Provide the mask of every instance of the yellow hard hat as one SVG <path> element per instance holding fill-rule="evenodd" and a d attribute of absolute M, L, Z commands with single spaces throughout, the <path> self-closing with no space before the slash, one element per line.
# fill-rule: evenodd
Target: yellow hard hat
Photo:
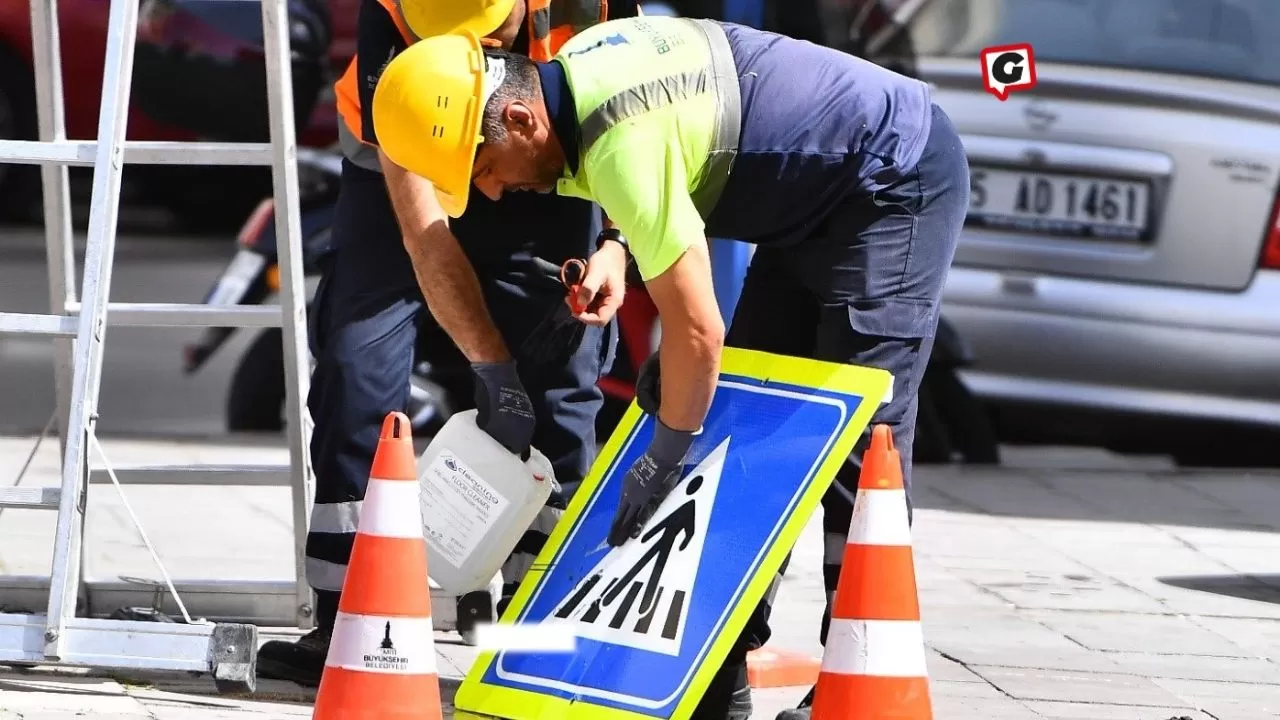
<path fill-rule="evenodd" d="M 372 115 L 380 146 L 387 157 L 404 169 L 432 181 L 443 209 L 451 217 L 460 217 L 465 210 L 472 180 L 471 176 L 477 147 L 482 141 L 480 125 L 487 100 L 505 77 L 505 64 L 503 60 L 485 58 L 479 38 L 474 33 L 430 37 L 413 44 L 392 59 L 384 69 L 375 89 L 372 106 Z"/>
<path fill-rule="evenodd" d="M 499 29 L 510 15 L 516 0 L 394 0 L 405 22 L 416 36 L 423 39 L 441 35 L 471 32 L 481 38 Z"/>

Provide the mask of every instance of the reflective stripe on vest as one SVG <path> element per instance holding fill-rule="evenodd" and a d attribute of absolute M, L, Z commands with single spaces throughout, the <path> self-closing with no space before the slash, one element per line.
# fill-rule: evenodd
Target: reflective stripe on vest
<path fill-rule="evenodd" d="M 627 119 L 696 95 L 712 92 L 716 99 L 716 124 L 702 179 L 690 195 L 703 221 L 708 220 L 728 180 L 738 149 L 741 127 L 742 111 L 737 72 L 730 45 L 723 29 L 713 21 L 684 18 L 683 22 L 692 23 L 702 31 L 710 50 L 710 64 L 696 70 L 670 75 L 633 86 L 610 97 L 579 123 L 583 156 L 610 129 Z"/>
<path fill-rule="evenodd" d="M 378 148 L 374 145 L 364 142 L 358 138 L 345 122 L 339 122 L 337 129 L 338 144 L 341 151 L 348 160 L 357 166 L 372 171 L 381 172 L 381 166 L 378 153 Z"/>

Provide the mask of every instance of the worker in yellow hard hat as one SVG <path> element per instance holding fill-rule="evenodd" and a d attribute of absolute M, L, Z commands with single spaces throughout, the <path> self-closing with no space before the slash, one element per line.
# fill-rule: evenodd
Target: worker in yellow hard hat
<path fill-rule="evenodd" d="M 600 492 L 583 511 L 587 529 L 602 511 L 613 515 L 604 541 L 615 548 L 660 531 L 650 520 L 668 494 L 683 503 L 708 455 L 725 438 L 717 427 L 694 443 L 722 385 L 719 364 L 724 346 L 880 369 L 892 375 L 892 393 L 869 414 L 869 427 L 886 424 L 901 455 L 909 521 L 911 464 L 919 390 L 933 347 L 943 289 L 969 207 L 970 173 L 962 139 L 927 84 L 844 52 L 740 25 L 706 20 L 655 17 L 604 22 L 577 35 L 548 63 L 484 46 L 476 35 L 429 38 L 386 66 L 372 103 L 388 158 L 434 183 L 441 198 L 456 212 L 530 189 L 595 201 L 628 238 L 628 251 L 662 322 L 661 348 L 639 371 L 636 400 L 649 417 L 635 434 L 648 444 L 617 480 L 618 490 Z M 766 594 L 706 687 L 690 720 L 741 720 L 750 714 L 746 654 L 769 640 L 770 596 Z M 835 483 L 823 498 L 824 582 L 829 601 L 821 633 L 853 633 L 831 612 L 868 432 L 835 473 Z M 714 291 L 708 238 L 734 238 L 756 246 L 727 332 Z M 617 310 L 618 256 L 600 252 L 588 258 L 576 304 L 594 308 L 578 319 L 599 324 Z M 781 720 L 840 716 L 849 698 L 815 692 Z M 701 540 L 732 547 L 741 519 L 716 504 Z M 758 503 L 791 502 L 787 490 L 772 488 L 768 461 L 739 488 Z M 708 587 L 701 599 L 694 593 L 689 616 L 725 600 Z M 738 423 L 733 439 L 748 449 L 755 446 Z M 755 452 L 730 449 L 728 464 Z M 643 713 L 649 709 L 621 701 L 620 709 Z M 681 581 L 664 576 L 653 583 L 665 588 Z M 630 667 L 621 647 L 615 662 Z"/>
<path fill-rule="evenodd" d="M 440 205 L 450 217 L 457 218 L 465 212 L 471 184 L 473 164 L 477 146 L 484 141 L 480 124 L 484 108 L 495 90 L 505 79 L 505 63 L 487 62 L 479 38 L 468 32 L 433 39 L 432 43 L 416 48 L 413 65 L 395 65 L 396 72 L 384 78 L 375 92 L 372 113 L 389 158 L 405 170 L 431 179 Z M 431 92 L 421 92 L 421 87 L 431 87 Z M 426 126 L 432 128 L 432 132 L 422 132 Z"/>
<path fill-rule="evenodd" d="M 402 17 L 409 30 L 419 38 L 425 38 L 467 32 L 482 37 L 504 28 L 517 30 L 525 17 L 523 2 L 511 0 L 394 0 L 394 7 Z"/>
<path fill-rule="evenodd" d="M 459 33 L 530 58 L 547 59 L 577 31 L 608 19 L 637 15 L 635 0 L 360 0 L 355 57 L 335 87 L 339 115 L 338 140 L 344 159 L 328 254 L 310 311 L 312 354 L 317 358 L 307 405 L 314 423 L 311 456 L 317 484 L 306 547 L 306 580 L 316 595 L 315 630 L 295 642 L 268 642 L 258 652 L 259 675 L 317 686 L 325 663 L 352 542 L 382 422 L 388 412 L 406 410 L 415 360 L 448 361 L 456 349 L 470 365 L 445 407 L 473 393 L 480 427 L 513 453 L 523 457 L 535 446 L 552 462 L 560 488 L 534 526 L 521 541 L 503 569 L 502 609 L 533 561 L 568 497 L 589 469 L 596 452 L 595 416 L 605 401 L 597 383 L 617 344 L 614 328 L 567 325 L 564 289 L 556 272 L 567 259 L 588 257 L 598 249 L 625 254 L 621 236 L 603 230 L 598 206 L 580 199 L 535 195 L 457 205 L 446 194 L 447 214 L 428 180 L 397 165 L 379 149 L 380 127 L 372 112 L 372 97 L 383 67 L 396 56 L 430 38 Z M 439 328 L 449 337 L 444 343 L 421 344 L 418 335 Z M 458 612 L 460 621 L 475 617 L 474 608 Z"/>

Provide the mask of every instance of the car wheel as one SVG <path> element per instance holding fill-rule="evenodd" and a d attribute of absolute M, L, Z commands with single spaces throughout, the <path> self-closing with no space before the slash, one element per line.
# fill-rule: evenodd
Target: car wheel
<path fill-rule="evenodd" d="M 970 391 L 954 368 L 931 365 L 926 371 L 922 386 L 922 396 L 927 391 L 955 451 L 960 454 L 964 462 L 972 464 L 1000 464 L 999 440 L 987 406 Z"/>
<path fill-rule="evenodd" d="M 953 462 L 953 449 L 949 434 L 933 400 L 933 395 L 927 383 L 922 383 L 918 396 L 917 422 L 912 450 L 912 464 L 941 464 Z"/>
<path fill-rule="evenodd" d="M 0 46 L 0 140 L 34 140 L 38 138 L 33 71 L 8 51 Z M 0 221 L 27 221 L 40 217 L 41 209 L 37 207 L 41 194 L 39 165 L 15 164 L 0 164 Z"/>
<path fill-rule="evenodd" d="M 263 331 L 247 349 L 236 369 L 231 380 L 226 409 L 226 425 L 230 432 L 279 432 L 284 429 L 283 408 L 286 400 L 285 387 L 282 330 L 273 328 Z"/>

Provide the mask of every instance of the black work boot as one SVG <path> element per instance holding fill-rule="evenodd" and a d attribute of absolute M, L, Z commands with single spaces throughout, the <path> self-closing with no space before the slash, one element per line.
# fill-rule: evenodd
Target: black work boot
<path fill-rule="evenodd" d="M 328 652 L 331 637 L 331 628 L 318 627 L 294 642 L 276 640 L 267 642 L 259 649 L 257 657 L 257 677 L 290 681 L 306 687 L 318 687 L 322 676 Z"/>
<path fill-rule="evenodd" d="M 742 663 L 723 666 L 712 679 L 701 701 L 689 720 L 748 720 L 753 710 L 750 689 L 747 679 L 747 667 L 744 660 Z"/>
<path fill-rule="evenodd" d="M 814 697 L 815 688 L 811 687 L 809 691 L 796 708 L 784 710 L 777 715 L 775 720 L 810 720 L 811 710 Z"/>

